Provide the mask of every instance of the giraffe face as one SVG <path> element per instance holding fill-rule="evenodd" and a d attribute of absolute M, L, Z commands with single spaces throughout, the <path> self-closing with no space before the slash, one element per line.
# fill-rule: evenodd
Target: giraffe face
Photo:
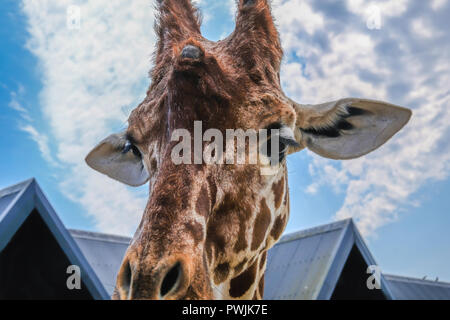
<path fill-rule="evenodd" d="M 281 53 L 277 47 L 271 49 L 275 53 L 266 62 L 254 65 L 253 57 L 240 57 L 233 48 L 233 38 L 217 43 L 198 37 L 192 37 L 171 49 L 153 71 L 153 82 L 146 98 L 131 114 L 125 138 L 142 158 L 150 183 L 150 197 L 139 228 L 128 251 L 118 279 L 119 298 L 186 299 L 236 298 L 246 296 L 253 298 L 265 266 L 260 257 L 281 234 L 287 220 L 287 188 L 284 159 L 289 152 L 288 145 L 298 147 L 294 134 L 296 116 L 295 107 L 284 96 L 280 88 L 278 75 Z M 287 134 L 279 148 L 282 162 L 271 175 L 261 174 L 268 165 L 259 163 L 253 164 L 174 164 L 172 153 L 179 142 L 171 139 L 177 129 L 184 129 L 194 138 L 194 121 L 201 121 L 203 134 L 210 129 L 218 130 L 225 138 L 227 130 L 258 130 L 282 127 Z M 209 144 L 204 141 L 203 150 Z"/>
<path fill-rule="evenodd" d="M 240 0 L 235 31 L 227 38 L 218 42 L 212 42 L 202 37 L 197 12 L 188 0 L 159 0 L 160 17 L 156 31 L 159 37 L 151 85 L 144 100 L 130 115 L 126 132 L 112 135 L 100 143 L 87 157 L 87 163 L 95 169 L 127 184 L 136 186 L 149 182 L 150 188 L 149 199 L 140 224 L 128 249 L 117 279 L 115 298 L 126 299 L 171 299 L 262 298 L 266 252 L 278 240 L 287 222 L 289 207 L 285 156 L 306 147 L 325 157 L 339 159 L 353 158 L 367 153 L 381 145 L 403 126 L 411 114 L 405 109 L 369 100 L 351 99 L 315 106 L 300 105 L 287 98 L 281 89 L 279 74 L 282 52 L 278 35 L 266 0 Z M 257 141 L 268 144 L 279 143 L 278 165 L 268 175 L 262 173 L 270 164 L 260 162 L 235 164 L 195 162 L 195 153 L 188 157 L 191 163 L 176 163 L 172 157 L 179 142 L 172 139 L 180 129 L 195 138 L 195 122 L 202 122 L 201 135 L 211 129 L 226 135 L 227 130 L 255 130 L 280 128 L 280 139 L 267 138 Z M 209 142 L 201 140 L 202 151 Z"/>

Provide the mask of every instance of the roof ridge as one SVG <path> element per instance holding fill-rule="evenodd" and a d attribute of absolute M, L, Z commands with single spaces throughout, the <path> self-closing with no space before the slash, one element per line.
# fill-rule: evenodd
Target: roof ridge
<path fill-rule="evenodd" d="M 450 282 L 441 281 L 437 281 L 428 279 L 422 279 L 413 277 L 397 275 L 383 273 L 383 275 L 387 278 L 385 279 L 389 281 L 393 280 L 402 281 L 407 282 L 405 281 L 414 282 L 418 282 L 422 284 L 435 285 L 439 285 L 443 286 L 450 287 Z"/>
<path fill-rule="evenodd" d="M 339 229 L 343 229 L 346 226 L 353 221 L 351 217 L 347 219 L 341 220 L 325 224 L 318 226 L 289 233 L 282 236 L 280 240 L 275 244 L 277 245 L 283 243 L 292 241 L 326 232 L 331 232 Z"/>
<path fill-rule="evenodd" d="M 10 186 L 0 189 L 0 198 L 4 197 L 13 193 L 18 192 L 26 188 L 36 181 L 35 178 L 31 178 L 29 179 L 28 179 Z"/>
<path fill-rule="evenodd" d="M 132 238 L 130 237 L 124 236 L 98 232 L 73 229 L 68 229 L 68 230 L 73 237 L 95 240 L 112 242 L 125 243 L 129 244 Z"/>
<path fill-rule="evenodd" d="M 73 237 L 69 232 L 40 187 L 36 179 L 32 178 L 27 180 L 6 188 L 0 191 L 0 197 L 4 198 L 10 195 L 14 195 L 12 202 L 5 207 L 0 214 L 0 246 L 0 250 L 4 249 L 14 235 L 21 227 L 24 222 L 35 210 L 40 217 L 54 239 L 69 260 L 71 264 L 77 264 L 83 271 L 82 278 L 91 295 L 96 299 L 107 299 L 109 295 Z"/>

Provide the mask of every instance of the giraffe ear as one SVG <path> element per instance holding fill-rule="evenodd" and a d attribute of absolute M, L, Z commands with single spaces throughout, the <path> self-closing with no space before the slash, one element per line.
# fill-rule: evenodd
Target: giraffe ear
<path fill-rule="evenodd" d="M 149 180 L 149 175 L 139 150 L 127 140 L 125 133 L 121 133 L 111 135 L 98 144 L 88 155 L 85 160 L 88 165 L 95 170 L 108 176 L 111 178 L 131 186 L 139 186 L 144 184 Z"/>
<path fill-rule="evenodd" d="M 294 102 L 297 113 L 297 126 L 299 130 L 299 144 L 324 157 L 334 159 L 351 159 L 360 157 L 380 147 L 396 133 L 406 125 L 413 113 L 408 109 L 378 101 L 350 98 L 318 105 L 301 105 Z"/>

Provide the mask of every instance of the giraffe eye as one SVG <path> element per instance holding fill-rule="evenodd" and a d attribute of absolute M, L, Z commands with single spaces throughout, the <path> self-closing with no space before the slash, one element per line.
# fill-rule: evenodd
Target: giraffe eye
<path fill-rule="evenodd" d="M 283 161 L 286 156 L 286 153 L 288 149 L 289 144 L 281 138 L 279 138 L 278 141 L 279 145 L 278 150 L 278 160 L 279 162 Z M 269 138 L 267 141 L 266 149 L 267 155 L 267 157 L 271 158 L 272 154 L 272 143 L 278 139 L 272 140 L 274 139 Z"/>
<path fill-rule="evenodd" d="M 282 141 L 280 139 L 279 144 L 279 160 L 280 162 L 285 158 L 288 147 L 288 145 Z"/>
<path fill-rule="evenodd" d="M 142 158 L 142 155 L 138 148 L 131 142 L 128 140 L 127 140 L 123 148 L 122 153 L 125 154 L 131 151 L 136 157 L 141 158 Z"/>
<path fill-rule="evenodd" d="M 269 136 L 267 142 L 267 155 L 270 159 L 272 152 L 272 143 L 277 140 L 278 144 L 278 163 L 283 161 L 285 159 L 287 151 L 290 146 L 299 146 L 295 139 L 294 135 L 291 129 L 284 125 L 280 123 L 274 123 L 268 127 L 268 134 Z M 273 133 L 277 136 L 272 136 Z M 275 129 L 278 131 L 273 131 Z"/>

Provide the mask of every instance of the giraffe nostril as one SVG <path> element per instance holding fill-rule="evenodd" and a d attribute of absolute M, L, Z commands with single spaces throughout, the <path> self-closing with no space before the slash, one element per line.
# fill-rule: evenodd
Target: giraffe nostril
<path fill-rule="evenodd" d="M 164 278 L 161 285 L 160 290 L 160 297 L 164 297 L 170 293 L 179 286 L 179 284 L 182 273 L 181 263 L 177 262 L 167 273 Z"/>
<path fill-rule="evenodd" d="M 123 266 L 122 269 L 118 283 L 119 283 L 119 287 L 121 298 L 125 298 L 126 299 L 129 297 L 130 289 L 132 281 L 132 272 L 131 267 L 129 261 L 126 261 Z"/>

